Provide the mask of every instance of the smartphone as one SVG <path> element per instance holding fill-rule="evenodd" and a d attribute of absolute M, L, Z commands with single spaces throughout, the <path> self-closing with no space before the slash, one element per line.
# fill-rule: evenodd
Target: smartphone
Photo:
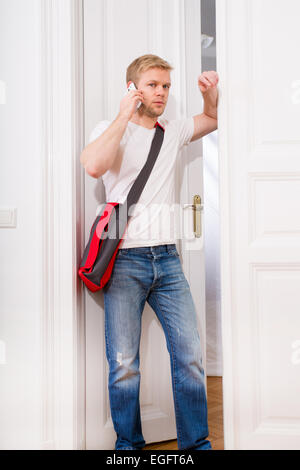
<path fill-rule="evenodd" d="M 129 86 L 127 90 L 129 93 L 132 90 L 137 90 L 133 82 L 129 85 Z M 137 103 L 136 111 L 139 108 L 142 103 L 143 102 L 139 101 Z"/>

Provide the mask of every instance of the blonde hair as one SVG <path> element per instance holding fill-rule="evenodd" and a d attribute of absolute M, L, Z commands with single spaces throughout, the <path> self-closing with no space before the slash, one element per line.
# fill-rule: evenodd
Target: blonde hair
<path fill-rule="evenodd" d="M 126 84 L 131 80 L 136 86 L 140 78 L 140 74 L 152 68 L 158 68 L 166 70 L 170 70 L 170 71 L 174 69 L 168 62 L 156 55 L 150 54 L 145 55 L 141 56 L 136 59 L 128 66 L 126 74 Z"/>

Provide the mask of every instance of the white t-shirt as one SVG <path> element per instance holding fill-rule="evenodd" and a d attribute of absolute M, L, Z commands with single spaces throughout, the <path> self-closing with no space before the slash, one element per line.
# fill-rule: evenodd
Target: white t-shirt
<path fill-rule="evenodd" d="M 163 144 L 148 180 L 137 203 L 128 214 L 132 216 L 126 228 L 120 248 L 128 248 L 142 246 L 153 246 L 164 244 L 176 243 L 176 236 L 175 213 L 169 210 L 175 205 L 175 173 L 177 156 L 183 145 L 189 144 L 194 132 L 194 122 L 193 117 L 169 121 L 159 116 L 158 121 L 165 130 Z M 121 140 L 119 150 L 113 165 L 102 177 L 106 193 L 106 202 L 115 202 L 124 203 L 130 189 L 147 159 L 156 128 L 148 129 L 129 121 L 124 134 Z M 89 136 L 89 143 L 99 137 L 110 125 L 111 121 L 100 121 Z"/>

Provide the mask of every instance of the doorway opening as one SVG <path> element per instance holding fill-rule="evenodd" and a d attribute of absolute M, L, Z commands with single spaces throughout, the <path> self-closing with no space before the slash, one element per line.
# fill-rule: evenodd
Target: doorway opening
<path fill-rule="evenodd" d="M 206 306 L 204 299 L 204 282 L 201 283 L 201 295 L 197 292 L 197 300 L 204 301 L 198 304 L 202 322 L 206 310 L 207 333 L 206 370 L 208 391 L 209 435 L 213 449 L 223 449 L 222 398 L 222 370 L 218 364 L 222 350 L 220 328 L 220 301 L 219 282 L 220 276 L 218 248 L 219 240 L 209 235 L 208 230 L 218 233 L 218 202 L 217 146 L 217 136 L 216 132 L 203 139 L 203 162 L 201 161 L 202 147 L 198 145 L 197 157 L 197 171 L 204 170 L 204 192 L 203 196 L 205 208 L 203 228 L 205 226 L 206 290 Z M 143 313 L 143 323 L 141 343 L 141 408 L 144 434 L 148 444 L 145 449 L 177 449 L 174 409 L 171 397 L 171 383 L 169 359 L 162 330 L 148 304 Z M 118 31 L 118 17 L 112 14 L 116 5 L 112 7 L 110 18 L 114 19 L 108 26 L 103 22 L 106 20 L 103 2 L 88 2 L 84 3 L 84 68 L 85 132 L 91 141 L 91 132 L 100 121 L 110 122 L 114 117 L 115 106 L 119 106 L 115 94 L 107 92 L 107 67 L 103 67 L 109 57 L 116 53 L 110 31 Z M 103 297 L 87 295 L 85 300 L 86 322 L 85 326 L 86 336 L 86 449 L 107 449 L 112 448 L 115 437 L 110 411 L 107 384 L 108 370 L 105 356 L 104 327 L 103 317 L 104 307 Z M 216 28 L 215 0 L 201 0 L 196 10 L 198 18 L 194 26 L 194 37 L 198 37 L 200 30 L 203 34 L 202 70 L 216 70 L 215 32 Z M 85 217 L 88 228 L 94 219 L 93 209 L 101 202 L 105 201 L 104 187 L 101 181 L 94 182 L 90 177 L 85 179 Z M 124 66 L 129 64 L 120 55 L 114 63 L 114 89 L 123 89 Z M 188 19 L 195 11 L 192 4 L 186 1 L 185 10 Z M 175 119 L 172 103 L 169 112 L 169 119 Z M 198 180 L 194 188 L 202 194 L 202 188 Z M 127 14 L 124 4 L 120 1 L 117 7 L 124 8 L 123 17 Z M 186 60 L 187 70 L 191 69 L 191 60 Z M 180 25 L 183 20 L 177 13 L 174 18 L 180 18 Z M 214 146 L 214 153 L 210 153 L 210 146 Z M 212 417 L 217 424 L 218 428 L 211 422 Z M 182 203 L 190 203 L 191 201 L 182 199 Z M 203 262 L 203 272 L 202 281 L 205 275 Z M 176 95 L 180 102 L 180 92 Z M 102 55 L 99 62 L 99 49 Z M 201 23 L 200 18 L 200 5 L 201 3 Z M 187 39 L 183 37 L 182 44 Z M 216 399 L 222 403 L 215 403 Z"/>
<path fill-rule="evenodd" d="M 224 450 L 222 383 L 223 368 L 222 362 L 221 302 L 220 271 L 220 240 L 219 223 L 220 219 L 219 208 L 218 167 L 218 129 L 203 138 L 203 176 L 205 209 L 204 213 L 205 265 L 205 273 L 206 287 L 205 291 L 206 305 L 206 363 L 208 406 L 208 417 L 210 434 L 212 439 L 212 447 L 217 450 Z M 217 71 L 216 50 L 216 0 L 201 0 L 201 27 L 202 39 L 201 43 L 202 67 L 201 73 L 205 71 L 213 70 Z"/>

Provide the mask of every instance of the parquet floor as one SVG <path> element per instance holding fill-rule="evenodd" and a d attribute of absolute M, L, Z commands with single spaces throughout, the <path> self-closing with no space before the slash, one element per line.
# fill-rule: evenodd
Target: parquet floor
<path fill-rule="evenodd" d="M 208 438 L 211 442 L 213 450 L 224 450 L 223 425 L 223 416 L 222 393 L 222 377 L 215 377 L 209 376 L 207 379 L 207 390 L 208 412 L 208 418 L 209 434 Z M 169 441 L 154 443 L 145 446 L 144 450 L 177 450 L 177 439 Z"/>

